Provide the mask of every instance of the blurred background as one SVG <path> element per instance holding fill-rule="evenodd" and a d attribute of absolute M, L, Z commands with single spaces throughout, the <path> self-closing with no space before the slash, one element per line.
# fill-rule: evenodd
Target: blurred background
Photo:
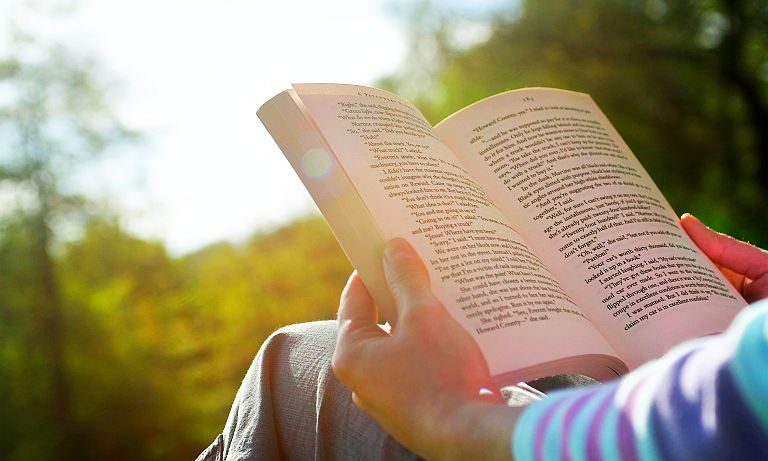
<path fill-rule="evenodd" d="M 240 381 L 258 347 L 270 332 L 284 324 L 334 317 L 339 293 L 351 268 L 295 175 L 255 116 L 258 106 L 294 81 L 374 84 L 412 99 L 434 123 L 459 108 L 494 93 L 523 86 L 555 86 L 590 93 L 608 115 L 678 212 L 691 211 L 715 228 L 766 247 L 768 240 L 768 6 L 764 0 L 549 0 L 417 1 L 359 1 L 133 0 L 0 0 L 0 460 L 91 459 L 193 459 L 221 431 Z"/>

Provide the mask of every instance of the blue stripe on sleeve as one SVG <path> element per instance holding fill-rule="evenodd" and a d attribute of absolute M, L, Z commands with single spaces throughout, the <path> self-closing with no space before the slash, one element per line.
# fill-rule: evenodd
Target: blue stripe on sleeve
<path fill-rule="evenodd" d="M 659 360 L 646 364 L 622 379 L 602 385 L 558 391 L 527 408 L 522 414 L 511 437 L 513 453 L 518 461 L 533 460 L 538 455 L 544 459 L 592 460 L 596 457 L 609 460 L 619 459 L 666 460 L 768 460 L 768 299 L 741 312 L 726 333 L 714 337 L 686 342 L 676 347 Z"/>
<path fill-rule="evenodd" d="M 592 461 L 587 458 L 587 444 L 588 434 L 598 408 L 604 399 L 602 396 L 605 392 L 612 395 L 612 390 L 616 388 L 615 383 L 602 385 L 606 388 L 600 387 L 596 389 L 603 392 L 594 392 L 575 417 L 569 431 L 569 436 L 567 442 L 570 455 L 574 461 Z"/>
<path fill-rule="evenodd" d="M 512 445 L 515 461 L 530 460 L 536 460 L 535 447 L 536 435 L 547 428 L 539 428 L 543 417 L 549 410 L 552 406 L 557 404 L 568 395 L 564 393 L 562 394 L 553 393 L 527 407 L 522 413 L 516 424 L 512 437 Z"/>
<path fill-rule="evenodd" d="M 742 315 L 746 317 L 744 331 L 741 336 L 731 368 L 735 379 L 735 383 L 746 401 L 754 412 L 757 419 L 763 430 L 768 434 L 768 380 L 766 376 L 768 372 L 768 301 L 764 301 L 745 311 Z"/>

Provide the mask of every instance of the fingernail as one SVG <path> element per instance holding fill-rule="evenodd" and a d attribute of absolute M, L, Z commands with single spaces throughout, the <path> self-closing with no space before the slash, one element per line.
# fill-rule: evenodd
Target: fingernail
<path fill-rule="evenodd" d="M 681 220 L 688 218 L 686 217 L 691 217 L 692 215 L 690 213 L 686 212 L 687 213 L 683 213 L 680 217 Z"/>

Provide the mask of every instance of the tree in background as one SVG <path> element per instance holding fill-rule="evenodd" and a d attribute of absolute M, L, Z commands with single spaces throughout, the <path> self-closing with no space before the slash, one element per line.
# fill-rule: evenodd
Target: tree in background
<path fill-rule="evenodd" d="M 4 277 L 0 289 L 0 316 L 4 317 L 0 347 L 6 356 L 12 356 L 17 366 L 3 372 L 20 374 L 6 377 L 5 384 L 28 381 L 29 392 L 0 395 L 0 406 L 12 411 L 2 412 L 10 429 L 0 434 L 0 455 L 6 450 L 33 458 L 41 451 L 52 450 L 66 456 L 76 457 L 72 428 L 74 424 L 71 384 L 68 372 L 66 320 L 54 255 L 58 230 L 65 221 L 70 222 L 84 210 L 85 201 L 65 179 L 78 165 L 103 152 L 110 146 L 133 136 L 113 115 L 106 100 L 106 88 L 101 81 L 94 61 L 61 47 L 26 37 L 15 29 L 10 48 L 12 54 L 0 57 L 0 87 L 3 97 L 0 101 L 0 197 L 2 201 L 0 259 Z M 35 442 L 22 435 L 26 431 L 37 436 Z"/>
<path fill-rule="evenodd" d="M 77 422 L 82 442 L 78 459 L 192 459 L 221 432 L 237 390 L 260 344 L 279 326 L 312 320 L 334 318 L 340 289 L 352 269 L 322 218 L 314 217 L 293 222 L 282 228 L 256 234 L 245 244 L 220 243 L 178 258 L 170 257 L 160 243 L 148 242 L 127 234 L 115 223 L 95 221 L 88 226 L 82 238 L 66 245 L 58 259 L 66 308 L 78 334 L 70 340 L 70 370 L 76 395 Z"/>
<path fill-rule="evenodd" d="M 549 0 L 525 0 L 503 9 L 472 19 L 426 3 L 408 14 L 414 53 L 402 71 L 383 80 L 383 86 L 411 97 L 433 122 L 462 107 L 494 93 L 525 86 L 552 86 L 587 92 L 596 99 L 676 209 L 697 213 L 713 227 L 768 245 L 768 201 L 764 199 L 768 190 L 768 3 L 758 0 L 635 0 L 631 1 L 587 0 L 566 3 Z"/>
<path fill-rule="evenodd" d="M 263 340 L 280 325 L 334 316 L 339 292 L 351 268 L 323 221 L 315 216 L 256 236 L 242 245 L 221 243 L 182 257 L 171 257 L 161 243 L 143 240 L 125 232 L 108 207 L 97 207 L 78 192 L 72 176 L 99 156 L 109 154 L 110 148 L 135 137 L 113 116 L 107 96 L 111 93 L 95 60 L 34 34 L 34 39 L 17 32 L 6 55 L 0 54 L 0 460 L 52 459 L 192 459 L 220 432 L 244 373 Z"/>

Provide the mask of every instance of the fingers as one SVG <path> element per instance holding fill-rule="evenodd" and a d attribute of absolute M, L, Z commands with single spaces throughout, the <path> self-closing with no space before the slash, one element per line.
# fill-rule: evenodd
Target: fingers
<path fill-rule="evenodd" d="M 692 215 L 686 213 L 681 218 L 681 225 L 695 243 L 715 264 L 719 265 L 752 279 L 756 279 L 768 273 L 768 252 L 724 234 L 713 231 Z"/>
<path fill-rule="evenodd" d="M 333 368 L 340 380 L 353 390 L 363 380 L 384 350 L 390 335 L 377 324 L 377 310 L 375 304 L 368 291 L 357 274 L 353 272 L 342 294 L 338 314 L 339 329 L 336 348 L 332 363 Z M 415 251 L 408 242 L 402 239 L 395 239 L 385 244 L 384 257 L 384 265 L 385 275 L 398 308 L 398 315 L 423 313 L 431 316 L 434 311 L 424 309 L 433 306 L 443 307 L 431 292 L 428 271 Z"/>
<path fill-rule="evenodd" d="M 405 239 L 397 238 L 386 243 L 384 250 L 384 272 L 391 291 L 401 314 L 415 306 L 423 306 L 436 303 L 436 299 L 431 290 L 429 275 L 427 269 L 419 256 L 410 244 Z"/>
<path fill-rule="evenodd" d="M 338 314 L 338 319 L 340 324 L 347 321 L 351 321 L 376 324 L 377 318 L 377 312 L 376 307 L 368 291 L 355 270 L 351 275 L 342 293 Z"/>
<path fill-rule="evenodd" d="M 369 348 L 371 341 L 388 335 L 377 324 L 377 310 L 375 304 L 361 279 L 355 270 L 350 277 L 342 293 L 338 314 L 339 329 L 336 347 L 332 361 L 332 367 L 339 379 L 353 389 L 361 374 L 365 374 L 366 368 L 372 363 Z"/>
<path fill-rule="evenodd" d="M 743 293 L 745 285 L 745 283 L 747 280 L 744 275 L 740 274 L 725 267 L 720 265 L 716 265 L 716 266 L 729 282 L 733 285 L 736 290 Z"/>
<path fill-rule="evenodd" d="M 751 303 L 758 301 L 762 299 L 768 298 L 768 276 L 754 280 L 747 284 L 745 284 L 743 292 L 745 300 Z"/>

